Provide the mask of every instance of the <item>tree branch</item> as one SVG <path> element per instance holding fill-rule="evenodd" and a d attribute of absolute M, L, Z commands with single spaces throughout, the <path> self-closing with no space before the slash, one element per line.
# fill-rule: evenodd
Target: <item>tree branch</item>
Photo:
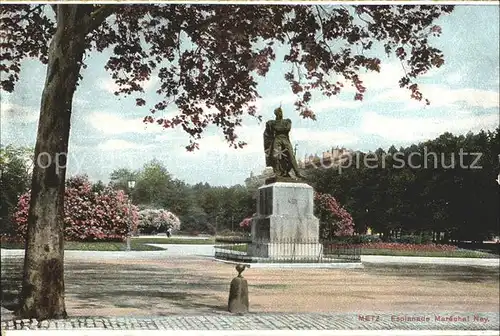
<path fill-rule="evenodd" d="M 321 30 L 321 36 L 324 44 L 329 50 L 332 55 L 334 55 L 334 53 L 327 41 L 326 42 L 325 35 L 325 29 L 323 19 L 318 8 L 318 7 L 324 11 L 326 13 L 327 13 L 325 9 L 320 5 L 321 6 L 316 6 L 316 8 L 317 14 L 321 24 L 320 26 Z"/>
<path fill-rule="evenodd" d="M 213 16 L 209 18 L 204 21 L 192 26 L 183 27 L 186 32 L 191 32 L 199 30 L 203 30 L 208 27 L 211 23 L 218 22 L 222 19 L 221 18 L 219 15 L 214 14 Z"/>
<path fill-rule="evenodd" d="M 101 5 L 98 9 L 94 10 L 91 14 L 87 19 L 85 23 L 86 29 L 86 33 L 90 33 L 91 32 L 100 26 L 106 19 L 108 17 L 117 9 L 117 5 Z"/>
<path fill-rule="evenodd" d="M 27 10 L 26 14 L 22 16 L 17 20 L 15 22 L 16 24 L 22 21 L 23 20 L 28 19 L 29 15 L 37 10 L 41 10 L 44 5 L 45 4 L 40 4 L 42 5 L 37 5 L 32 8 L 33 9 Z"/>

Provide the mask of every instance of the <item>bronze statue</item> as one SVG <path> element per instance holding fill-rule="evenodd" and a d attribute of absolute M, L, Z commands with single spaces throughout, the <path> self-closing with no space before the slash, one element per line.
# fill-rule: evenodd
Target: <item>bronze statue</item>
<path fill-rule="evenodd" d="M 290 171 L 293 170 L 296 177 L 301 178 L 303 177 L 299 171 L 292 146 L 289 137 L 289 133 L 291 129 L 291 119 L 283 119 L 283 112 L 281 107 L 274 110 L 275 120 L 270 120 L 266 122 L 266 127 L 264 133 L 264 146 L 266 157 L 266 167 L 272 167 L 276 177 L 290 177 Z"/>

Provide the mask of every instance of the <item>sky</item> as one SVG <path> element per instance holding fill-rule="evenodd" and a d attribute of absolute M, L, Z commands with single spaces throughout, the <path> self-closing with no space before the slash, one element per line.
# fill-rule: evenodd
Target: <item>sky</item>
<path fill-rule="evenodd" d="M 311 106 L 317 117 L 316 121 L 302 119 L 293 108 L 294 97 L 282 75 L 291 67 L 278 57 L 267 76 L 259 79 L 258 91 L 262 97 L 255 103 L 264 120 L 274 118 L 273 110 L 281 103 L 286 117 L 291 119 L 293 125 L 290 137 L 293 145 L 297 145 L 297 155 L 299 159 L 337 147 L 345 147 L 353 150 L 368 151 L 383 148 L 406 146 L 437 137 L 446 131 L 457 135 L 495 129 L 499 123 L 499 5 L 458 5 L 452 13 L 435 22 L 442 27 L 443 33 L 432 44 L 444 52 L 445 63 L 441 68 L 433 70 L 418 80 L 424 94 L 432 103 L 428 106 L 410 99 L 408 91 L 399 88 L 398 81 L 404 73 L 399 62 L 381 54 L 381 72 L 361 76 L 368 90 L 363 101 L 353 101 L 353 92 L 348 89 L 335 98 L 317 97 Z M 188 135 L 179 130 L 164 129 L 154 124 L 146 125 L 141 121 L 148 111 L 135 106 L 135 98 L 119 98 L 113 94 L 115 87 L 110 75 L 103 69 L 108 54 L 93 53 L 87 56 L 87 68 L 82 73 L 84 78 L 75 93 L 69 149 L 68 175 L 87 174 L 91 180 L 108 182 L 111 171 L 121 168 L 139 169 L 147 162 L 153 159 L 159 160 L 173 176 L 189 183 L 207 182 L 212 185 L 227 185 L 242 184 L 251 172 L 258 174 L 264 170 L 264 158 L 262 134 L 265 124 L 249 117 L 236 134 L 249 144 L 243 149 L 231 149 L 224 140 L 221 131 L 211 127 L 200 142 L 200 150 L 188 153 L 184 148 L 189 142 Z M 13 94 L 1 93 L 1 125 L 0 141 L 2 145 L 10 144 L 34 147 L 37 127 L 41 93 L 45 79 L 46 68 L 36 60 L 24 61 L 19 81 Z M 146 95 L 153 95 L 157 82 L 154 78 L 145 84 Z"/>

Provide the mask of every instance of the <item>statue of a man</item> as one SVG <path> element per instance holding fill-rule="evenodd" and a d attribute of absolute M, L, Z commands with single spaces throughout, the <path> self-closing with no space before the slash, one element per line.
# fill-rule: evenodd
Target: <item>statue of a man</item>
<path fill-rule="evenodd" d="M 302 178 L 303 176 L 300 174 L 291 143 L 289 137 L 289 133 L 291 129 L 291 119 L 283 119 L 283 112 L 281 107 L 274 110 L 275 120 L 270 120 L 266 122 L 266 127 L 264 133 L 264 146 L 266 157 L 266 167 L 273 167 L 274 174 L 278 177 L 290 177 L 290 171 L 293 170 L 296 177 Z"/>

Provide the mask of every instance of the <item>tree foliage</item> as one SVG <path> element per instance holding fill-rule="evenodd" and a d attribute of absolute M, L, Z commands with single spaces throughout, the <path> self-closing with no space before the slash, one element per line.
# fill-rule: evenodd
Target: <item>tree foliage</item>
<path fill-rule="evenodd" d="M 129 181 L 137 181 L 137 177 L 138 173 L 125 168 L 121 168 L 113 171 L 110 176 L 110 184 L 113 188 L 123 190 L 126 194 L 130 195 L 133 190 L 129 188 Z"/>
<path fill-rule="evenodd" d="M 134 173 L 136 177 L 136 187 L 129 191 L 134 204 L 144 209 L 157 208 L 167 209 L 179 217 L 181 224 L 180 230 L 188 232 L 195 232 L 214 233 L 218 230 L 236 230 L 241 219 L 250 215 L 254 212 L 255 204 L 250 190 L 244 186 L 238 185 L 227 187 L 216 187 L 200 183 L 191 185 L 171 175 L 165 165 L 157 159 L 148 162 L 140 169 Z M 115 183 L 120 172 L 128 172 L 128 169 L 122 168 L 113 171 L 111 175 L 113 189 L 124 189 L 124 184 Z"/>
<path fill-rule="evenodd" d="M 394 146 L 387 150 L 380 149 L 373 153 L 356 152 L 352 154 L 352 162 L 361 162 L 360 167 L 353 164 L 349 167 L 325 169 L 314 169 L 308 174 L 317 191 L 331 194 L 342 203 L 355 220 L 357 232 L 363 232 L 369 227 L 378 233 L 383 233 L 385 240 L 406 234 L 435 233 L 433 239 L 439 241 L 485 240 L 498 233 L 499 216 L 498 211 L 499 197 L 498 184 L 494 181 L 500 171 L 499 150 L 500 139 L 498 128 L 493 131 L 455 135 L 447 132 L 434 139 L 395 150 Z M 368 155 L 377 160 L 369 162 L 372 168 L 363 164 Z"/>
<path fill-rule="evenodd" d="M 409 89 L 409 96 L 420 101 L 423 97 L 414 79 L 445 62 L 441 50 L 432 46 L 433 37 L 441 35 L 441 28 L 434 23 L 442 15 L 452 12 L 453 6 L 424 5 L 382 6 L 363 5 L 347 6 L 323 5 L 308 6 L 290 5 L 183 5 L 168 4 L 146 5 L 80 5 L 80 25 L 89 32 L 85 37 L 85 53 L 112 50 L 111 55 L 105 65 L 118 87 L 115 94 L 135 97 L 137 105 L 147 107 L 144 122 L 154 122 L 166 128 L 180 127 L 191 136 L 190 151 L 199 146 L 197 142 L 207 125 L 214 124 L 221 127 L 226 140 L 236 148 L 246 144 L 238 139 L 234 129 L 241 124 L 243 114 L 258 115 L 253 102 L 258 97 L 256 76 L 265 76 L 280 49 L 286 52 L 283 60 L 291 66 L 284 75 L 293 93 L 297 95 L 296 108 L 304 118 L 315 118 L 309 107 L 313 94 L 336 95 L 347 85 L 355 87 L 354 99 L 362 100 L 366 89 L 359 75 L 362 71 L 379 71 L 383 52 L 400 60 L 406 74 L 395 84 Z M 24 58 L 35 57 L 47 64 L 49 53 L 49 42 L 55 32 L 57 15 L 44 5 L 5 5 L 0 8 L 0 21 L 5 32 L 0 71 L 4 73 L 1 88 L 13 92 Z M 154 77 L 159 78 L 158 101 L 146 102 L 143 96 L 145 82 Z M 175 104 L 179 114 L 169 118 L 155 115 Z"/>
<path fill-rule="evenodd" d="M 32 157 L 32 150 L 28 148 L 9 145 L 0 147 L 0 234 L 10 234 L 14 233 L 11 221 L 11 216 L 16 207 L 18 199 L 21 195 L 28 190 L 31 177 L 31 170 L 33 162 Z"/>

